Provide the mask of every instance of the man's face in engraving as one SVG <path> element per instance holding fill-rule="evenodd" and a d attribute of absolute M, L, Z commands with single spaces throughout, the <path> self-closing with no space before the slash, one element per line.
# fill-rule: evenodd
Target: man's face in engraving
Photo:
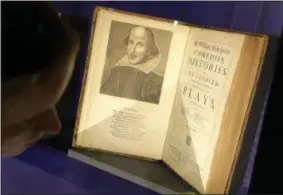
<path fill-rule="evenodd" d="M 130 36 L 128 41 L 127 50 L 127 55 L 130 63 L 134 65 L 140 64 L 141 63 L 145 60 L 146 60 L 148 52 L 148 45 L 149 37 L 148 32 L 145 28 L 141 27 L 136 27 L 131 31 Z"/>

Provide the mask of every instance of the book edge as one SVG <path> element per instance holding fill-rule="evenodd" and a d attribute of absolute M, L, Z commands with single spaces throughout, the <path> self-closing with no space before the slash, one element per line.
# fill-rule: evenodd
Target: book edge
<path fill-rule="evenodd" d="M 84 99 L 86 85 L 87 77 L 87 73 L 89 68 L 90 62 L 90 56 L 92 49 L 94 36 L 96 20 L 97 20 L 98 12 L 101 10 L 112 10 L 118 13 L 126 14 L 147 18 L 172 23 L 175 21 L 167 19 L 148 15 L 136 13 L 125 11 L 115 9 L 101 6 L 97 6 L 94 10 L 92 20 L 91 30 L 90 33 L 90 37 L 88 45 L 86 60 L 86 64 L 82 83 L 82 87 L 79 100 L 79 104 L 77 112 L 77 118 L 75 123 L 74 134 L 72 142 L 72 146 L 75 147 L 79 145 L 77 145 L 77 141 L 78 127 L 80 122 L 80 118 L 82 111 L 83 97 Z M 180 24 L 186 26 L 199 28 L 206 29 L 216 30 L 228 32 L 248 35 L 253 36 L 261 37 L 265 37 L 268 36 L 264 34 L 254 33 L 244 32 L 233 30 L 214 27 L 205 27 L 200 25 L 196 25 L 180 21 L 178 21 Z"/>
<path fill-rule="evenodd" d="M 101 6 L 97 6 L 95 9 L 101 10 L 105 10 L 112 11 L 117 13 L 135 16 L 141 17 L 154 20 L 161 21 L 169 23 L 173 23 L 176 21 L 178 22 L 178 26 L 179 25 L 198 28 L 203 29 L 220 31 L 225 32 L 240 34 L 247 35 L 255 37 L 263 37 L 263 38 L 267 36 L 267 34 L 244 31 L 237 30 L 224 28 L 212 26 L 207 26 L 194 24 L 187 22 L 186 22 L 179 20 L 174 20 L 160 17 L 149 15 L 138 13 L 136 13 L 119 9 L 116 9 L 108 7 Z"/>
<path fill-rule="evenodd" d="M 128 154 L 123 153 L 119 152 L 109 151 L 111 150 L 105 150 L 97 148 L 92 148 L 84 146 L 82 146 L 77 144 L 73 147 L 79 149 L 87 149 L 89 151 L 104 153 L 108 153 L 109 154 L 121 156 L 125 157 L 134 158 L 142 160 L 151 161 L 162 161 L 163 163 L 162 159 L 158 159 L 147 157 L 140 156 Z"/>
<path fill-rule="evenodd" d="M 82 107 L 83 101 L 85 94 L 86 83 L 88 74 L 87 74 L 89 69 L 90 63 L 90 56 L 92 51 L 93 41 L 94 37 L 96 20 L 98 15 L 98 13 L 101 8 L 100 7 L 96 7 L 98 8 L 95 8 L 92 18 L 91 25 L 90 36 L 88 45 L 86 58 L 84 71 L 83 73 L 83 77 L 81 90 L 79 99 L 79 103 L 77 111 L 75 125 L 74 129 L 74 133 L 72 143 L 72 147 L 76 147 L 78 146 L 77 142 L 79 125 L 80 123 L 80 118 L 82 111 Z"/>
<path fill-rule="evenodd" d="M 253 88 L 252 90 L 248 108 L 246 112 L 244 121 L 242 127 L 239 139 L 237 145 L 236 151 L 234 156 L 234 160 L 232 166 L 228 179 L 225 191 L 225 193 L 229 193 L 230 188 L 236 165 L 239 159 L 239 155 L 242 148 L 243 141 L 246 130 L 248 124 L 249 118 L 249 114 L 251 111 L 252 106 L 255 98 L 256 92 L 258 88 L 258 85 L 260 78 L 264 62 L 265 57 L 267 50 L 269 38 L 269 36 L 265 35 L 263 38 L 263 45 L 261 51 L 260 60 L 258 64 L 258 69 L 256 75 L 256 77 L 253 84 Z"/>
<path fill-rule="evenodd" d="M 266 43 L 268 40 L 268 36 L 266 35 L 261 36 L 263 37 L 258 37 L 250 36 L 250 38 L 253 38 L 262 39 L 263 43 L 261 46 L 260 54 L 259 56 L 260 58 L 256 68 L 255 78 L 252 82 L 252 84 L 250 96 L 247 103 L 247 108 L 244 114 L 242 124 L 240 124 L 239 132 L 239 136 L 234 146 L 235 148 L 235 152 L 233 155 L 232 159 L 231 166 L 229 165 L 231 168 L 228 174 L 228 175 L 227 179 L 220 179 L 226 181 L 225 184 L 220 184 L 224 187 L 218 187 L 221 185 L 216 185 L 214 181 L 212 181 L 216 179 L 210 177 L 206 188 L 206 193 L 228 193 L 229 191 L 235 167 L 235 163 L 237 163 L 239 152 L 242 146 L 241 141 L 243 140 L 243 136 L 245 132 L 248 120 L 248 116 L 252 105 L 255 93 L 257 88 L 257 84 L 259 81 L 261 71 L 263 62 L 263 58 L 261 57 L 265 56 L 266 48 L 267 47 Z M 212 163 L 211 170 L 215 169 L 214 167 L 219 166 L 214 163 Z M 217 152 L 218 151 L 220 146 L 219 145 L 216 148 L 214 154 L 219 153 L 219 151 Z M 221 127 L 220 133 L 224 131 Z M 245 39 L 249 38 L 249 34 Z M 215 154 L 213 160 L 214 162 L 215 160 Z M 234 78 L 232 82 L 235 82 Z M 243 55 L 241 51 L 241 56 Z M 219 141 L 220 134 L 218 138 Z"/>
<path fill-rule="evenodd" d="M 82 87 L 79 100 L 79 104 L 77 114 L 77 118 L 75 123 L 74 134 L 72 142 L 72 146 L 75 148 L 87 149 L 89 150 L 105 152 L 123 156 L 134 157 L 136 158 L 154 161 L 158 160 L 162 160 L 163 159 L 158 159 L 144 158 L 139 156 L 123 154 L 115 152 L 108 151 L 91 148 L 81 146 L 77 144 L 78 128 L 80 122 L 80 118 L 82 111 L 83 97 L 84 99 L 87 78 L 87 74 L 90 64 L 90 57 L 92 50 L 93 42 L 95 31 L 95 26 L 97 19 L 99 11 L 104 10 L 112 11 L 119 13 L 131 15 L 150 19 L 172 23 L 175 21 L 173 20 L 142 14 L 119 10 L 111 8 L 101 6 L 97 6 L 94 10 L 92 20 L 90 35 L 90 37 L 88 45 L 88 49 L 86 59 L 86 64 L 82 83 Z M 253 33 L 227 29 L 215 27 L 205 27 L 201 25 L 197 25 L 188 23 L 186 22 L 178 21 L 179 25 L 198 28 L 202 29 L 213 30 L 222 31 L 226 32 L 246 35 L 254 37 L 260 37 L 265 39 L 269 37 L 265 34 Z M 208 183 L 207 187 L 209 185 L 209 181 Z M 230 175 L 229 178 L 231 177 Z M 225 191 L 226 193 L 226 188 Z"/>

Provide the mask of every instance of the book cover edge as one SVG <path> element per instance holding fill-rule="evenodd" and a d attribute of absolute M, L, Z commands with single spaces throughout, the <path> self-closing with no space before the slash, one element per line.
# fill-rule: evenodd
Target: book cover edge
<path fill-rule="evenodd" d="M 75 125 L 74 129 L 74 133 L 72 143 L 72 147 L 79 147 L 78 142 L 77 144 L 78 133 L 78 129 L 80 122 L 80 118 L 82 111 L 82 106 L 85 93 L 86 84 L 87 80 L 88 72 L 90 64 L 90 56 L 92 51 L 93 41 L 95 32 L 96 18 L 97 20 L 99 10 L 101 10 L 101 8 L 100 7 L 96 7 L 93 14 L 91 24 L 90 36 L 87 50 L 87 54 L 85 62 L 85 66 L 84 70 L 83 75 L 82 85 L 79 99 L 79 103 L 77 111 Z"/>
<path fill-rule="evenodd" d="M 89 61 L 92 49 L 93 40 L 94 36 L 96 20 L 98 15 L 99 10 L 108 10 L 112 11 L 119 13 L 132 15 L 151 19 L 155 20 L 164 21 L 169 23 L 173 23 L 175 21 L 173 20 L 166 19 L 164 18 L 158 17 L 142 14 L 125 11 L 120 10 L 111 8 L 110 7 L 96 6 L 94 10 L 92 20 L 90 36 L 87 53 L 86 62 L 82 84 L 82 89 L 80 94 L 79 103 L 77 114 L 77 118 L 75 123 L 74 134 L 72 144 L 73 148 L 74 147 L 78 146 L 77 143 L 78 126 L 80 122 L 80 116 L 82 112 L 82 101 L 84 97 L 85 88 L 87 78 L 87 74 L 89 67 Z M 224 31 L 228 32 L 233 33 L 243 34 L 253 36 L 265 37 L 268 36 L 264 34 L 254 33 L 245 32 L 234 30 L 226 29 L 215 27 L 205 27 L 200 25 L 196 25 L 180 21 L 178 21 L 181 25 L 198 28 L 215 30 Z"/>
<path fill-rule="evenodd" d="M 149 160 L 153 161 L 157 161 L 157 159 L 146 158 L 138 157 L 140 156 L 122 154 L 114 152 L 85 147 L 78 144 L 77 142 L 78 126 L 80 122 L 80 116 L 82 112 L 82 106 L 86 84 L 88 71 L 90 63 L 90 57 L 92 50 L 93 40 L 95 32 L 95 26 L 97 18 L 99 11 L 104 10 L 108 10 L 112 11 L 119 13 L 132 15 L 146 18 L 160 21 L 164 21 L 169 23 L 173 23 L 175 21 L 173 20 L 167 19 L 148 15 L 136 13 L 125 11 L 115 9 L 108 7 L 97 6 L 94 10 L 91 27 L 90 37 L 88 45 L 88 49 L 87 53 L 86 62 L 82 84 L 82 89 L 80 94 L 79 103 L 77 114 L 77 117 L 74 130 L 74 134 L 72 144 L 72 146 L 76 148 L 87 149 L 95 151 L 105 152 L 123 156 L 132 157 Z M 240 31 L 215 27 L 206 27 L 199 25 L 191 24 L 186 22 L 178 21 L 180 25 L 182 25 L 190 27 L 194 27 L 204 29 L 222 31 L 233 33 L 242 34 L 251 36 L 256 37 L 261 37 L 265 39 L 265 43 L 267 39 L 268 41 L 268 37 L 266 34 L 254 33 Z M 264 53 L 263 51 L 261 56 L 264 56 L 265 51 Z M 226 193 L 228 188 L 226 188 L 225 191 Z M 263 50 L 267 50 L 265 49 L 263 48 Z M 235 158 L 237 158 L 236 155 Z M 262 59 L 261 62 L 262 64 Z M 231 177 L 230 175 L 229 178 Z"/>
<path fill-rule="evenodd" d="M 117 13 L 135 16 L 141 17 L 154 20 L 167 22 L 168 23 L 173 23 L 176 21 L 178 21 L 178 25 L 182 25 L 185 26 L 198 28 L 210 30 L 222 31 L 232 33 L 247 35 L 257 37 L 263 37 L 263 38 L 268 35 L 263 33 L 259 33 L 244 31 L 238 30 L 225 28 L 221 27 L 209 26 L 200 25 L 182 21 L 180 20 L 176 20 L 165 18 L 144 14 L 117 9 L 109 7 L 99 6 L 98 5 L 95 9 L 112 11 Z"/>
<path fill-rule="evenodd" d="M 234 159 L 227 183 L 225 191 L 225 193 L 229 193 L 230 188 L 232 180 L 233 174 L 234 176 L 235 167 L 239 159 L 239 155 L 242 148 L 243 141 L 244 135 L 245 134 L 249 118 L 249 114 L 251 110 L 252 105 L 254 101 L 256 93 L 258 87 L 258 83 L 260 79 L 260 77 L 262 70 L 264 62 L 266 55 L 265 57 L 266 54 L 269 41 L 269 36 L 265 35 L 262 38 L 264 39 L 263 44 L 261 51 L 260 60 L 258 64 L 258 68 L 254 82 L 252 90 L 250 99 L 249 100 L 249 105 L 245 115 L 244 123 L 243 123 L 240 136 L 238 141 L 236 151 L 234 157 Z"/>
<path fill-rule="evenodd" d="M 237 163 L 239 152 L 241 149 L 243 136 L 245 132 L 248 120 L 248 115 L 250 112 L 251 107 L 254 98 L 262 68 L 263 62 L 263 58 L 261 57 L 264 57 L 266 52 L 267 44 L 269 37 L 268 35 L 264 35 L 261 37 L 257 37 L 255 38 L 262 39 L 263 39 L 263 44 L 261 45 L 260 58 L 259 63 L 258 61 L 255 77 L 248 102 L 248 106 L 244 115 L 243 123 L 241 124 L 240 133 L 239 137 L 236 144 L 236 149 L 234 155 L 233 160 L 231 164 L 231 168 L 226 181 L 224 188 L 219 191 L 219 187 L 214 185 L 210 184 L 214 178 L 210 178 L 208 182 L 207 187 L 206 193 L 214 193 L 215 190 L 211 190 L 218 187 L 217 192 L 218 193 L 229 193 L 229 191 L 235 166 L 235 163 Z M 246 38 L 248 38 L 249 34 Z M 250 37 L 254 37 L 256 36 L 252 36 Z"/>

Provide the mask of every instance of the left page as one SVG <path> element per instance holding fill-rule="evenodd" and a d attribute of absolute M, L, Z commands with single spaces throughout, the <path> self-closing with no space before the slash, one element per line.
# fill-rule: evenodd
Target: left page
<path fill-rule="evenodd" d="M 175 22 L 161 21 L 147 17 L 119 12 L 105 9 L 98 9 L 95 14 L 96 20 L 92 23 L 96 25 L 92 29 L 93 33 L 90 44 L 88 57 L 87 68 L 85 72 L 84 87 L 81 95 L 75 136 L 74 137 L 73 146 L 78 147 L 106 151 L 118 154 L 134 156 L 145 158 L 160 160 L 162 155 L 177 85 L 188 35 L 189 31 L 189 27 L 179 25 Z"/>

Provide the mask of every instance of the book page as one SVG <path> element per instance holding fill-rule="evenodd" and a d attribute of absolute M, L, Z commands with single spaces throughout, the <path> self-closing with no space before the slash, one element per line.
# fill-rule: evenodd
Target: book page
<path fill-rule="evenodd" d="M 87 72 L 84 94 L 80 101 L 81 113 L 77 125 L 77 132 L 75 146 L 112 152 L 117 154 L 130 155 L 160 160 L 162 158 L 163 148 L 166 138 L 168 127 L 184 53 L 189 28 L 181 26 L 172 22 L 159 21 L 152 19 L 103 9 L 98 12 L 92 48 L 89 58 L 89 68 Z"/>
<path fill-rule="evenodd" d="M 223 114 L 232 81 L 240 55 L 245 36 L 240 34 L 197 28 L 192 28 L 189 35 L 186 52 L 179 82 L 177 89 L 176 97 L 163 157 L 164 161 L 182 177 L 196 187 L 200 192 L 204 192 L 209 178 L 209 174 L 214 152 L 220 129 Z"/>

